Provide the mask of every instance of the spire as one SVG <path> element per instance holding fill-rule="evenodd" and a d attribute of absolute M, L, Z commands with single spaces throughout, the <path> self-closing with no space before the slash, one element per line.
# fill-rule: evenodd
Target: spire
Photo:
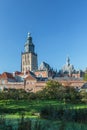
<path fill-rule="evenodd" d="M 27 44 L 32 44 L 32 40 L 31 33 L 28 32 L 27 40 Z"/>
<path fill-rule="evenodd" d="M 69 55 L 66 60 L 66 63 L 69 67 L 70 63 L 70 60 Z"/>
<path fill-rule="evenodd" d="M 31 33 L 29 31 L 28 34 L 28 38 L 31 37 Z"/>
<path fill-rule="evenodd" d="M 34 53 L 34 45 L 32 41 L 31 33 L 28 32 L 27 36 L 27 40 L 24 47 L 25 47 L 25 52 L 30 52 Z"/>

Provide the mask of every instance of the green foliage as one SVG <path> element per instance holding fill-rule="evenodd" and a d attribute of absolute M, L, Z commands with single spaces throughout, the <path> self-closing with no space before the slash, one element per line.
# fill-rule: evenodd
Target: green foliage
<path fill-rule="evenodd" d="M 24 117 L 24 114 L 22 114 L 21 117 L 21 119 L 18 125 L 18 130 L 31 130 L 31 120 L 26 121 Z"/>
<path fill-rule="evenodd" d="M 81 109 L 74 108 L 72 107 L 73 108 L 69 107 L 62 106 L 58 107 L 48 106 L 44 106 L 41 110 L 40 114 L 41 118 L 44 118 L 52 120 L 56 120 L 69 121 L 78 122 L 83 123 L 87 123 L 87 108 Z"/>
<path fill-rule="evenodd" d="M 20 117 L 22 118 L 18 121 L 16 122 L 19 122 L 15 124 L 14 120 L 12 120 L 13 122 L 12 124 L 9 119 L 9 121 L 8 121 L 9 123 L 5 123 L 7 122 L 5 118 L 4 121 L 5 122 L 0 122 L 0 130 L 87 130 L 87 125 L 85 124 L 72 122 L 68 122 L 61 120 L 63 121 L 55 121 L 51 120 L 53 121 L 48 120 L 38 119 L 32 120 L 34 119 L 27 119 L 24 117 Z M 3 119 L 1 118 L 0 118 L 1 121 Z"/>
<path fill-rule="evenodd" d="M 8 89 L 10 90 L 0 92 L 0 100 L 6 100 L 10 99 L 17 100 L 26 100 L 24 99 L 30 100 L 28 99 L 32 100 L 35 100 L 37 98 L 35 93 L 31 93 L 33 92 L 29 93 L 22 89 L 17 89 L 19 90 L 15 89 Z"/>
<path fill-rule="evenodd" d="M 46 85 L 46 87 L 42 90 L 43 92 L 44 98 L 47 99 L 63 99 L 63 94 L 61 98 L 61 94 L 65 91 L 65 88 L 60 84 L 56 81 L 50 80 L 49 80 Z"/>
<path fill-rule="evenodd" d="M 62 85 L 57 81 L 50 80 L 46 83 L 46 87 L 49 88 L 55 88 L 53 89 L 61 87 Z"/>
<path fill-rule="evenodd" d="M 50 129 L 51 130 L 65 129 L 64 130 L 70 129 L 71 130 L 75 130 L 75 127 L 77 128 L 76 130 L 86 130 L 87 128 L 87 126 L 85 127 L 81 125 L 81 126 L 78 125 L 76 126 L 75 122 L 82 123 L 87 123 L 87 105 L 81 104 L 69 104 L 65 105 L 64 103 L 60 102 L 58 102 L 58 100 L 24 100 L 0 100 L 0 108 L 1 110 L 2 107 L 2 111 L 0 110 L 0 112 L 3 113 L 3 112 L 7 114 L 12 114 L 13 112 L 13 116 L 11 116 L 11 120 L 14 116 L 14 114 L 16 114 L 20 113 L 21 120 L 20 118 L 18 125 L 19 130 L 25 129 L 26 127 L 26 130 L 46 130 Z M 27 111 L 27 116 L 30 112 L 30 115 L 34 115 L 35 113 L 39 113 L 40 111 L 41 118 L 39 118 L 40 120 L 34 118 L 33 121 L 34 121 L 33 128 L 31 129 L 32 123 L 32 121 L 27 119 L 25 119 L 26 113 Z M 5 124 L 3 125 L 0 124 L 0 128 L 2 128 L 2 130 L 5 130 L 6 127 L 6 130 L 11 130 L 12 126 L 10 122 L 7 126 L 4 116 L 2 116 L 2 121 L 0 117 L 0 123 Z M 74 122 L 71 126 L 67 126 L 64 122 L 68 122 L 68 124 L 72 122 Z M 48 120 L 44 120 L 47 122 L 44 122 L 42 118 L 45 118 L 50 120 L 49 121 L 48 123 Z M 57 121 L 61 123 L 59 123 L 57 124 L 56 122 Z M 55 121 L 54 125 L 53 122 L 53 121 Z M 56 123 L 57 125 L 56 127 Z"/>
<path fill-rule="evenodd" d="M 82 102 L 87 104 L 87 92 L 86 91 L 82 91 L 80 92 L 81 100 Z"/>
<path fill-rule="evenodd" d="M 37 93 L 30 92 L 26 92 L 26 91 L 22 89 L 18 90 L 14 89 L 10 89 L 2 92 L 0 92 L 0 100 L 6 100 L 10 99 L 15 100 L 37 100 L 41 99 L 46 100 L 44 99 L 50 100 L 48 99 L 52 100 L 50 99 L 56 99 L 60 101 L 63 101 L 65 103 L 69 102 L 76 103 L 81 101 L 80 99 L 83 97 L 78 93 L 80 92 L 77 92 L 74 88 L 68 87 L 70 86 L 65 87 L 58 83 L 57 81 L 49 80 L 47 83 L 45 88 L 41 91 L 35 92 Z"/>
<path fill-rule="evenodd" d="M 72 87 L 67 86 L 65 90 L 64 96 L 65 102 L 69 102 L 76 103 L 80 102 L 81 100 L 80 101 L 81 97 L 80 94 Z"/>
<path fill-rule="evenodd" d="M 9 90 L 1 92 L 0 93 L 0 99 L 5 99 L 3 100 L 12 99 L 17 100 L 26 99 L 27 95 L 27 93 L 22 89 L 18 90 L 14 89 L 9 89 Z"/>
<path fill-rule="evenodd" d="M 84 80 L 87 81 L 87 73 L 85 73 L 83 77 Z"/>
<path fill-rule="evenodd" d="M 66 87 L 63 86 L 56 81 L 51 80 L 49 81 L 48 81 L 45 88 L 41 91 L 36 93 L 36 97 L 39 99 L 39 98 L 42 99 L 56 99 L 60 101 L 63 101 L 65 103 L 69 102 L 76 103 L 81 101 L 81 99 L 80 101 L 81 97 L 79 93 L 73 88 L 68 86 Z"/>

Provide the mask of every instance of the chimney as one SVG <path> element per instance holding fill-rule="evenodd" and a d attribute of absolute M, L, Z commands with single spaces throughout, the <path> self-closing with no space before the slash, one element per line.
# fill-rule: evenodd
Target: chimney
<path fill-rule="evenodd" d="M 13 72 L 13 77 L 15 77 L 15 72 Z"/>

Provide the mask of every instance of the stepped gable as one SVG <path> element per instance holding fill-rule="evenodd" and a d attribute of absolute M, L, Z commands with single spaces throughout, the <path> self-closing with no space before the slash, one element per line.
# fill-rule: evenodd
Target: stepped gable
<path fill-rule="evenodd" d="M 12 74 L 12 73 L 5 72 L 0 75 L 0 79 L 9 79 L 7 78 L 11 79 L 15 79 Z"/>

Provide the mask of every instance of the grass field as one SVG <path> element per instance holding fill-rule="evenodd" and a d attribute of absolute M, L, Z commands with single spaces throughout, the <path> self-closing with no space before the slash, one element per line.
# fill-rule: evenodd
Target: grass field
<path fill-rule="evenodd" d="M 10 114 L 14 116 L 15 118 L 15 116 L 19 116 L 21 112 L 25 112 L 25 116 L 26 115 L 32 116 L 31 115 L 33 116 L 33 113 L 37 113 L 40 112 L 40 111 L 43 106 L 50 105 L 57 106 L 61 104 L 57 101 L 50 101 L 42 100 L 44 101 L 34 100 L 35 101 L 21 100 L 16 101 L 14 100 L 1 100 L 0 103 L 0 108 L 2 113 L 7 113 L 8 117 L 10 117 Z"/>
<path fill-rule="evenodd" d="M 17 117 L 23 112 L 26 114 L 24 115 L 30 116 L 34 116 L 34 113 L 39 113 L 42 107 L 50 105 L 55 106 L 57 106 L 64 105 L 62 106 L 66 105 L 70 107 L 77 108 L 77 109 L 79 108 L 83 109 L 81 108 L 87 108 L 87 105 L 85 104 L 72 104 L 68 103 L 70 104 L 65 104 L 56 100 L 36 100 L 32 101 L 24 100 L 16 100 L 18 101 L 14 100 L 1 100 L 0 103 L 0 111 L 1 113 L 5 113 L 6 115 L 6 112 L 9 118 L 11 114 L 12 115 L 15 117 L 13 118 Z"/>
<path fill-rule="evenodd" d="M 38 125 L 39 122 L 43 122 L 41 124 L 41 128 L 44 127 L 44 129 L 42 130 L 61 130 L 59 129 L 64 130 L 87 130 L 87 125 L 85 124 L 76 123 L 70 122 L 62 123 L 59 121 L 51 121 L 38 118 L 38 115 L 37 115 L 40 111 L 42 107 L 51 105 L 52 106 L 60 106 L 60 105 L 64 106 L 66 105 L 72 108 L 73 106 L 73 108 L 77 108 L 78 110 L 78 108 L 82 109 L 83 108 L 87 108 L 87 105 L 85 104 L 72 104 L 68 103 L 68 104 L 63 103 L 56 100 L 35 100 L 31 101 L 25 100 L 0 100 L 0 118 L 3 118 L 4 117 L 7 123 L 6 123 L 8 127 L 8 124 L 10 124 L 14 127 L 17 127 L 18 123 L 18 120 L 20 120 L 22 116 L 21 117 L 21 113 L 24 113 L 24 116 L 26 120 L 27 118 L 35 121 L 35 119 Z M 65 128 L 62 128 L 63 127 Z"/>

